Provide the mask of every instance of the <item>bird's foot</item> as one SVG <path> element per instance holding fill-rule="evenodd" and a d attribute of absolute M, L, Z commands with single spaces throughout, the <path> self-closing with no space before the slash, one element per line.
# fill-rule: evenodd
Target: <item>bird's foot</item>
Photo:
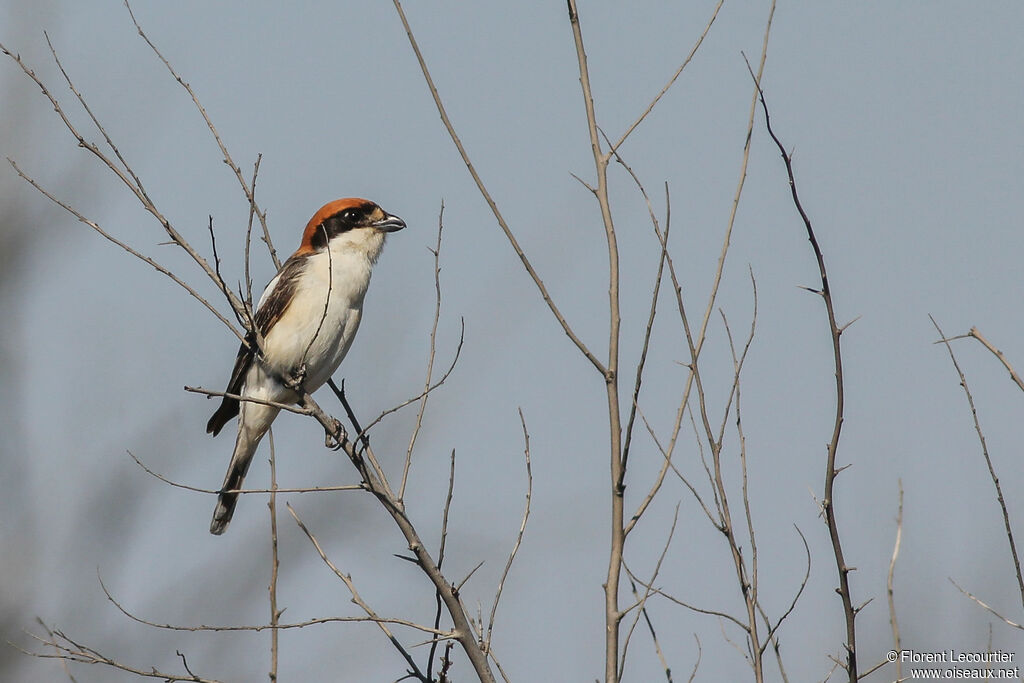
<path fill-rule="evenodd" d="M 325 430 L 325 447 L 329 448 L 336 451 L 342 448 L 347 439 L 347 433 L 344 427 L 338 419 L 332 419 L 332 425 L 329 430 Z"/>
<path fill-rule="evenodd" d="M 302 391 L 302 386 L 305 380 L 307 373 L 307 367 L 305 363 L 302 363 L 291 375 L 287 381 L 289 388 L 301 395 Z"/>

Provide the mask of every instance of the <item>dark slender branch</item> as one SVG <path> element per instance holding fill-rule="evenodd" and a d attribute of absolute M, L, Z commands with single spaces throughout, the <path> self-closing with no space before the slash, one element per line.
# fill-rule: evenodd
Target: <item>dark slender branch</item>
<path fill-rule="evenodd" d="M 837 324 L 832 296 L 823 255 L 809 218 L 800 200 L 793 170 L 792 157 L 771 127 L 770 115 L 763 92 L 758 84 L 759 97 L 765 117 L 766 129 L 779 150 L 785 165 L 792 199 L 803 223 L 818 265 L 821 284 L 820 294 L 825 304 L 832 343 L 835 372 L 836 407 L 832 435 L 828 445 L 823 497 L 821 504 L 833 548 L 839 583 L 838 592 L 842 600 L 846 629 L 846 660 L 844 666 L 850 683 L 856 683 L 858 679 L 856 641 L 856 610 L 853 603 L 848 575 L 851 570 L 845 560 L 835 513 L 834 488 L 835 478 L 841 470 L 836 468 L 836 459 L 844 418 L 845 395 L 841 345 L 842 328 Z"/>

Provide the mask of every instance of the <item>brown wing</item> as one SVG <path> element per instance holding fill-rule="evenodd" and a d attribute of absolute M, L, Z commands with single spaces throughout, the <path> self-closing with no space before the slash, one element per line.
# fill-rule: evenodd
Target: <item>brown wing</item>
<path fill-rule="evenodd" d="M 298 279 L 305 267 L 307 255 L 298 253 L 287 260 L 262 297 L 255 316 L 256 326 L 264 337 L 285 312 L 293 297 Z M 256 341 L 254 335 L 248 334 L 245 342 L 240 346 L 228 385 L 225 393 L 240 395 L 244 387 L 244 381 L 255 356 Z M 219 407 L 208 421 L 207 432 L 216 437 L 225 424 L 239 413 L 239 399 L 224 396 Z"/>

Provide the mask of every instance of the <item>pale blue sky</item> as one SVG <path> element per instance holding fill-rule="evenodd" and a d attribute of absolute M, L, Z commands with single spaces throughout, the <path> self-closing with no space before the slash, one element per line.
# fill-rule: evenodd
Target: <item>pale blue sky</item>
<path fill-rule="evenodd" d="M 376 271 L 360 336 L 341 371 L 362 415 L 372 415 L 420 390 L 433 304 L 432 255 L 439 205 L 446 203 L 440 362 L 449 360 L 464 316 L 467 342 L 458 369 L 430 405 L 414 469 L 409 506 L 427 538 L 435 538 L 451 448 L 459 457 L 448 566 L 456 577 L 485 560 L 463 596 L 486 611 L 521 515 L 524 481 L 519 406 L 530 428 L 534 473 L 533 518 L 499 613 L 495 649 L 513 680 L 591 681 L 602 673 L 607 467 L 603 384 L 553 321 L 473 185 L 441 124 L 391 3 L 191 3 L 135 5 L 136 17 L 199 96 L 243 169 L 263 153 L 258 191 L 280 252 L 294 250 L 305 222 L 324 201 L 351 194 L 372 198 L 411 226 L 391 239 Z M 895 589 L 904 644 L 917 650 L 985 649 L 990 618 L 949 584 L 948 576 L 1020 621 L 1020 603 L 1001 519 L 957 379 L 926 315 L 958 334 L 976 325 L 1024 370 L 1022 183 L 1024 11 L 1019 3 L 782 3 L 776 11 L 764 82 L 776 130 L 794 151 L 801 194 L 824 248 L 840 320 L 861 319 L 845 334 L 847 417 L 839 461 L 854 463 L 837 484 L 840 523 L 857 602 L 875 598 L 858 620 L 862 663 L 872 665 L 890 648 L 884 582 L 895 530 L 897 477 L 906 488 L 904 542 Z M 35 614 L 99 649 L 145 666 L 174 667 L 181 648 L 195 670 L 230 680 L 261 680 L 267 669 L 267 636 L 165 634 L 131 623 L 104 599 L 95 570 L 126 605 L 159 622 L 223 624 L 265 621 L 269 556 L 264 501 L 249 495 L 223 539 L 206 534 L 211 498 L 173 489 L 144 474 L 124 453 L 129 450 L 166 475 L 198 487 L 220 484 L 232 436 L 210 440 L 202 429 L 213 404 L 181 390 L 183 384 L 222 388 L 237 344 L 215 319 L 167 280 L 100 239 L 6 171 L 0 173 L 0 197 L 18 212 L 3 235 L 26 234 L 1 293 L 7 393 L 2 444 L 3 598 L 19 610 L 14 626 L 32 629 Z M 821 680 L 843 638 L 827 531 L 815 515 L 832 415 L 831 352 L 821 300 L 798 287 L 817 283 L 813 256 L 789 198 L 784 169 L 759 117 L 719 303 L 738 335 L 750 325 L 749 265 L 757 279 L 760 317 L 743 384 L 743 412 L 766 607 L 782 612 L 804 568 L 794 523 L 807 535 L 813 557 L 811 581 L 781 637 L 791 680 Z M 411 2 L 405 9 L 463 142 L 527 252 L 580 336 L 602 356 L 606 339 L 606 253 L 597 205 L 571 175 L 594 176 L 571 36 L 563 2 L 483 4 Z M 190 100 L 137 36 L 121 3 L 8 2 L 0 6 L 0 41 L 22 54 L 87 127 L 49 59 L 42 31 L 47 30 L 66 67 L 163 210 L 194 243 L 206 248 L 206 216 L 213 215 L 226 271 L 238 280 L 247 206 Z M 739 173 L 752 84 L 740 53 L 758 55 L 768 4 L 726 3 L 699 54 L 622 151 L 663 211 L 662 183 L 672 188 L 673 250 L 692 317 L 702 312 Z M 111 231 L 198 282 L 199 276 L 127 193 L 74 145 L 37 89 L 6 59 L 0 71 L 0 151 Z M 600 124 L 615 139 L 670 77 L 702 29 L 715 3 L 594 3 L 580 4 Z M 288 497 L 378 612 L 430 620 L 434 598 L 413 567 L 392 557 L 404 544 L 372 501 L 346 495 Z M 627 553 L 631 567 L 649 573 L 680 500 L 680 523 L 658 585 L 704 607 L 737 611 L 740 602 L 726 548 L 681 484 L 670 483 Z M 281 680 L 394 680 L 402 663 L 373 627 L 332 625 L 282 635 Z M 1018 428 L 1024 398 L 980 345 L 957 343 L 1015 524 L 1024 522 Z M 613 199 L 623 260 L 624 364 L 636 361 L 658 251 L 641 201 L 625 173 L 612 170 Z M 742 680 L 747 669 L 714 620 L 659 601 L 650 608 L 677 681 L 691 668 L 700 636 L 703 680 Z M 292 620 L 351 611 L 347 595 L 293 525 L 284 523 L 281 600 Z M 671 299 L 665 296 L 641 406 L 660 436 L 669 432 L 687 355 Z M 276 427 L 281 485 L 349 483 L 349 464 L 323 449 L 318 427 L 287 416 Z M 721 406 L 731 371 L 724 332 L 716 317 L 703 361 L 712 405 Z M 375 449 L 396 472 L 415 416 L 402 413 L 375 431 Z M 661 678 L 648 637 L 636 634 L 625 680 Z M 645 489 L 660 456 L 639 430 L 629 495 Z M 12 681 L 59 681 L 56 663 L 19 658 Z M 1024 656 L 1019 634 L 995 623 L 992 644 Z M 676 458 L 696 478 L 696 446 L 688 435 Z M 79 682 L 124 680 L 105 670 L 75 670 Z M 262 252 L 253 261 L 258 287 L 274 274 Z M 250 474 L 254 484 L 268 481 L 264 455 Z"/>

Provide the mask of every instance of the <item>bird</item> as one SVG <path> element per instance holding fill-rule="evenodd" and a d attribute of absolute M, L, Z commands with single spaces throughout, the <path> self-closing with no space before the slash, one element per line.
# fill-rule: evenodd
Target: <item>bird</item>
<path fill-rule="evenodd" d="M 312 394 L 332 376 L 350 349 L 359 326 L 371 272 L 380 255 L 388 234 L 406 228 L 406 222 L 365 198 L 345 198 L 329 202 L 319 209 L 305 226 L 299 248 L 286 260 L 264 290 L 253 317 L 258 336 L 251 329 L 240 346 L 223 400 L 207 423 L 207 432 L 215 437 L 233 417 L 238 416 L 238 431 L 232 456 L 218 497 L 209 533 L 222 535 L 232 519 L 241 486 L 260 442 L 281 409 L 267 403 L 290 404 L 301 402 L 301 391 Z"/>

